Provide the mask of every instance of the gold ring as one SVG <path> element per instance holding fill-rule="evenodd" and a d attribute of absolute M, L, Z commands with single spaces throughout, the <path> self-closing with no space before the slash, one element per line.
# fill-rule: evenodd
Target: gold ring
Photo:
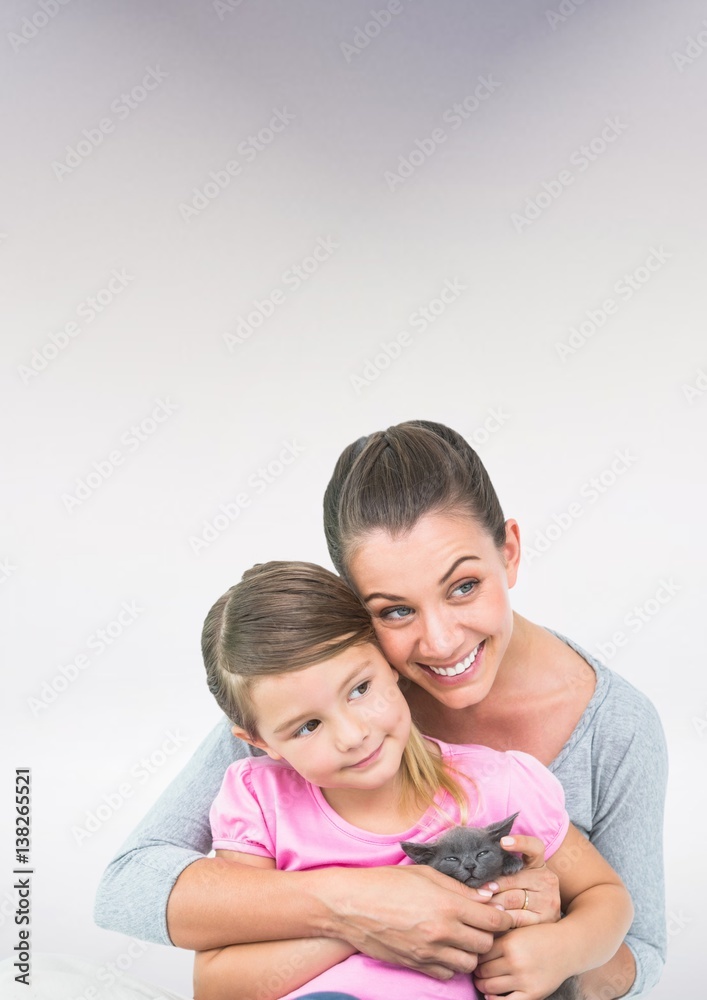
<path fill-rule="evenodd" d="M 525 899 L 522 907 L 523 911 L 528 909 L 529 901 L 529 894 L 527 889 L 524 889 Z"/>

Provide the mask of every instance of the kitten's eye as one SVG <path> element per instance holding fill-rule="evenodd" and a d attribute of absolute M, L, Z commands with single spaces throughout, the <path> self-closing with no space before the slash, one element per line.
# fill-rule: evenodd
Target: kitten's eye
<path fill-rule="evenodd" d="M 449 856 L 451 857 L 446 857 L 442 860 L 446 861 L 459 863 L 459 859 L 457 857 Z"/>
<path fill-rule="evenodd" d="M 477 859 L 482 857 L 488 854 L 490 852 L 487 850 L 482 850 L 476 854 Z"/>

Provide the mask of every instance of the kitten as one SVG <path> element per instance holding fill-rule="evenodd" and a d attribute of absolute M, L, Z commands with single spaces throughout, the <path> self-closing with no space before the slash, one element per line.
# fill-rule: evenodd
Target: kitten
<path fill-rule="evenodd" d="M 513 823 L 519 814 L 517 812 L 500 822 L 481 828 L 458 826 L 453 827 L 435 841 L 426 843 L 401 842 L 402 849 L 417 864 L 425 864 L 473 888 L 477 888 L 501 876 L 517 873 L 524 865 L 519 857 L 504 850 L 500 845 L 500 839 L 510 833 Z M 576 978 L 572 977 L 564 982 L 547 1000 L 583 1000 Z"/>

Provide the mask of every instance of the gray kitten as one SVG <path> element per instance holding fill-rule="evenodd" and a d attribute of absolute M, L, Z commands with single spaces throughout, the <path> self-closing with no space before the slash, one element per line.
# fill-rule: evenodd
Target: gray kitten
<path fill-rule="evenodd" d="M 425 864 L 473 888 L 477 888 L 501 876 L 517 873 L 524 865 L 519 857 L 504 850 L 499 843 L 501 838 L 510 834 L 513 823 L 519 814 L 517 812 L 500 822 L 481 828 L 458 826 L 453 827 L 435 841 L 426 843 L 401 842 L 402 849 L 417 864 Z M 572 977 L 564 982 L 547 1000 L 584 1000 L 576 979 Z"/>

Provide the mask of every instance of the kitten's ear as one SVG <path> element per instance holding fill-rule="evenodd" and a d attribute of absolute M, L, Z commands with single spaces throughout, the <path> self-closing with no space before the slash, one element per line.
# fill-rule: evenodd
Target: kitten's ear
<path fill-rule="evenodd" d="M 401 842 L 401 846 L 405 853 L 417 864 L 426 864 L 431 861 L 434 855 L 434 845 L 411 842 Z"/>
<path fill-rule="evenodd" d="M 487 827 L 488 834 L 495 839 L 499 840 L 503 837 L 509 835 L 514 822 L 520 813 L 516 812 L 502 821 Z"/>

